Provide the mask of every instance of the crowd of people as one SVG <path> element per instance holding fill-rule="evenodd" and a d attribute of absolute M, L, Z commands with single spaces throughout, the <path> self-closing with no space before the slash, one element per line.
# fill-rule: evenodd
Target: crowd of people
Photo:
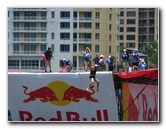
<path fill-rule="evenodd" d="M 139 54 L 137 49 L 136 49 L 131 53 L 127 52 L 126 49 L 124 49 L 121 57 L 121 61 L 120 59 L 122 66 L 123 64 L 123 71 L 126 73 L 130 72 L 129 71 L 129 66 L 133 67 L 132 68 L 133 73 L 135 71 L 142 71 L 147 69 L 148 65 L 148 63 L 146 57 L 144 58 L 140 58 Z M 130 61 L 131 59 L 131 63 Z"/>
<path fill-rule="evenodd" d="M 113 57 L 110 55 L 108 56 L 106 60 L 104 60 L 104 55 L 99 55 L 97 52 L 94 58 L 92 59 L 92 63 L 91 60 L 90 48 L 86 47 L 84 52 L 83 50 L 82 53 L 84 60 L 84 69 L 86 72 L 91 69 L 91 66 L 95 66 L 96 71 L 105 71 L 106 69 L 106 63 L 108 66 L 108 71 L 113 71 L 114 69 L 115 61 L 115 57 Z M 148 65 L 146 58 L 142 58 L 142 60 L 140 57 L 137 49 L 136 49 L 131 53 L 130 53 L 125 49 L 124 49 L 120 59 L 120 63 L 122 64 L 123 68 L 123 72 L 128 73 L 129 71 L 129 67 L 132 67 L 132 71 L 142 71 L 147 69 Z M 45 53 L 45 72 L 47 72 L 47 67 L 49 67 L 49 71 L 52 72 L 51 69 L 51 59 L 53 58 L 53 54 L 50 47 L 48 47 L 48 49 Z M 60 72 L 69 72 L 71 71 L 73 67 L 73 63 L 71 60 L 64 58 L 63 61 L 63 67 L 62 67 Z"/>

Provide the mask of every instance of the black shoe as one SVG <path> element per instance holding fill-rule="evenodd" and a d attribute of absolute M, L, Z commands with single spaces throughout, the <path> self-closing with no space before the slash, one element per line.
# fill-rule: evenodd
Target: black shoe
<path fill-rule="evenodd" d="M 50 72 L 52 72 L 51 69 Z"/>
<path fill-rule="evenodd" d="M 47 72 L 47 70 L 44 71 Z"/>

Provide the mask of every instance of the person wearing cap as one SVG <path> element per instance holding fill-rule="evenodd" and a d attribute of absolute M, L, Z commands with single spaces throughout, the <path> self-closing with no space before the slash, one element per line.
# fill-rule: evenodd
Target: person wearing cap
<path fill-rule="evenodd" d="M 131 56 L 132 60 L 131 59 L 132 67 L 132 71 L 136 71 L 134 70 L 138 71 L 139 69 L 138 64 L 139 66 L 139 55 L 137 49 L 136 49 L 132 52 Z"/>
<path fill-rule="evenodd" d="M 113 71 L 113 65 L 114 61 L 112 57 L 111 59 L 111 55 L 107 58 L 106 63 L 108 63 L 108 69 L 109 71 Z"/>
<path fill-rule="evenodd" d="M 99 59 L 100 61 L 99 54 L 97 52 L 96 55 L 93 59 L 93 63 L 94 67 L 95 65 L 99 66 Z M 96 70 L 98 71 L 98 66 Z"/>
<path fill-rule="evenodd" d="M 93 85 L 95 81 L 97 84 L 97 89 L 95 89 L 99 92 L 100 92 L 99 87 L 99 80 L 100 79 L 96 78 L 96 70 L 98 66 L 96 65 L 94 66 L 93 64 L 90 68 L 90 73 L 89 77 L 91 81 L 90 84 L 86 89 L 88 91 L 89 91 L 89 87 Z"/>
<path fill-rule="evenodd" d="M 103 71 L 107 68 L 106 67 L 104 63 L 104 55 L 100 55 L 99 64 L 98 68 L 99 66 L 98 70 L 99 68 L 99 71 Z"/>
<path fill-rule="evenodd" d="M 126 74 L 128 72 L 129 64 L 129 59 L 130 55 L 129 54 L 126 50 L 127 49 L 124 49 L 120 60 L 123 65 L 123 70 Z"/>
<path fill-rule="evenodd" d="M 145 59 L 141 59 L 141 62 L 140 60 L 139 65 L 140 71 L 144 71 L 147 65 L 144 60 Z"/>
<path fill-rule="evenodd" d="M 87 71 L 89 66 L 90 60 L 90 51 L 89 47 L 86 47 L 85 51 L 82 51 L 82 53 L 84 57 L 84 63 L 85 71 Z"/>
<path fill-rule="evenodd" d="M 46 59 L 45 64 L 45 72 L 47 72 L 47 67 L 49 67 L 50 71 L 51 72 L 52 72 L 51 69 L 51 60 L 53 56 L 53 52 L 51 51 L 51 47 L 48 47 L 48 50 L 44 53 L 46 54 L 44 54 Z"/>
<path fill-rule="evenodd" d="M 73 62 L 72 61 L 65 58 L 63 60 L 63 65 L 64 63 L 63 69 L 66 69 L 67 72 L 70 72 L 72 70 L 73 66 Z"/>

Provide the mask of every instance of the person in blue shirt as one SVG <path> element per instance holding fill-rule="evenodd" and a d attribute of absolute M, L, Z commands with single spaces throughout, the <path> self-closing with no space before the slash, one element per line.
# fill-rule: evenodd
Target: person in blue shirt
<path fill-rule="evenodd" d="M 99 54 L 97 52 L 96 55 L 93 59 L 93 63 L 94 67 L 95 65 L 99 66 L 99 59 L 100 61 Z M 98 67 L 97 66 L 96 71 L 98 71 Z"/>
<path fill-rule="evenodd" d="M 137 72 L 139 69 L 138 64 L 139 66 L 139 55 L 137 49 L 136 49 L 132 52 L 131 56 L 132 60 L 131 59 L 132 67 L 132 71 L 135 71 L 135 68 Z"/>
<path fill-rule="evenodd" d="M 113 71 L 113 65 L 114 61 L 112 57 L 111 59 L 111 55 L 107 58 L 106 63 L 108 63 L 108 69 L 109 71 Z"/>
<path fill-rule="evenodd" d="M 73 62 L 70 60 L 68 60 L 64 58 L 63 61 L 64 64 L 63 69 L 66 69 L 67 72 L 70 72 L 72 70 L 73 66 Z"/>
<path fill-rule="evenodd" d="M 143 58 L 139 63 L 140 72 L 141 71 L 147 70 L 146 69 L 147 64 L 145 62 Z"/>
<path fill-rule="evenodd" d="M 86 47 L 85 51 L 82 51 L 82 53 L 84 57 L 84 63 L 85 71 L 87 71 L 89 66 L 90 60 L 90 51 L 89 47 Z"/>
<path fill-rule="evenodd" d="M 128 72 L 129 64 L 129 60 L 130 54 L 125 50 L 127 49 L 124 49 L 121 57 L 121 60 L 120 60 L 123 65 L 123 70 L 126 74 Z"/>

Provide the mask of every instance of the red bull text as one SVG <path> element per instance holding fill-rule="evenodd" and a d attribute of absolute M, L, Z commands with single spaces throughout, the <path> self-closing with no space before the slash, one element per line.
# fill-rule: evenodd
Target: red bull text
<path fill-rule="evenodd" d="M 104 111 L 98 110 L 96 110 L 96 116 L 91 118 L 92 119 L 85 118 L 81 118 L 81 115 L 77 112 L 68 112 L 64 113 L 66 114 L 66 121 L 109 121 L 108 113 L 107 109 L 102 110 Z M 61 111 L 56 111 L 55 113 L 56 117 L 48 119 L 43 118 L 45 117 L 40 117 L 34 118 L 34 116 L 32 115 L 33 114 L 27 111 L 19 111 L 20 121 L 62 121 L 62 115 Z M 103 119 L 102 117 L 103 115 Z"/>

